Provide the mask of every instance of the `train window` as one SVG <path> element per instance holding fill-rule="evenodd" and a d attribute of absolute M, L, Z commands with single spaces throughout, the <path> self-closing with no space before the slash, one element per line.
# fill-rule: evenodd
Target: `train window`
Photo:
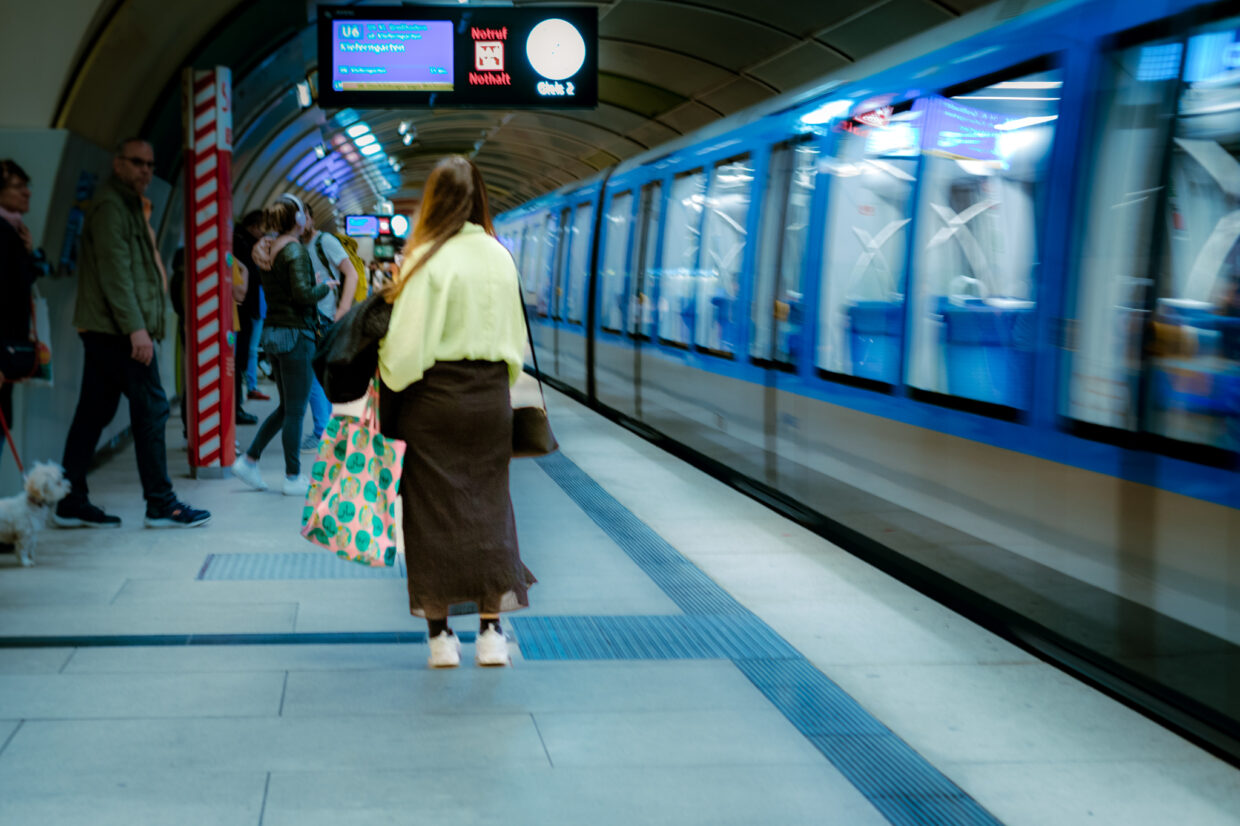
<path fill-rule="evenodd" d="M 628 310 L 630 233 L 632 220 L 632 193 L 627 191 L 614 196 L 606 214 L 604 251 L 600 276 L 599 323 L 603 330 L 616 333 L 622 332 Z"/>
<path fill-rule="evenodd" d="M 784 143 L 773 149 L 770 161 L 766 198 L 764 203 L 751 314 L 753 330 L 750 353 L 754 358 L 788 364 L 795 363 L 803 315 L 802 273 L 819 150 L 815 142 Z"/>
<path fill-rule="evenodd" d="M 1188 40 L 1184 57 L 1169 168 L 1170 179 L 1165 201 L 1166 255 L 1159 258 L 1168 268 L 1159 279 L 1154 319 L 1158 336 L 1147 368 L 1149 429 L 1166 438 L 1231 450 L 1240 450 L 1240 103 L 1236 94 L 1240 77 L 1240 17 L 1194 30 Z"/>
<path fill-rule="evenodd" d="M 907 235 L 921 134 L 922 113 L 908 105 L 858 114 L 842 124 L 834 157 L 822 160 L 828 183 L 828 211 L 819 306 L 819 333 L 815 364 L 824 371 L 893 385 L 899 381 L 902 352 Z"/>
<path fill-rule="evenodd" d="M 701 169 L 675 177 L 667 210 L 661 268 L 651 273 L 657 284 L 658 307 L 657 320 L 659 339 L 666 343 L 687 347 L 694 328 L 693 320 L 696 310 L 693 283 L 698 264 L 703 206 L 705 199 L 705 172 Z"/>
<path fill-rule="evenodd" d="M 1062 71 L 1048 69 L 950 96 L 919 99 L 913 108 L 923 113 L 923 165 L 918 197 L 916 253 L 913 262 L 915 292 L 907 380 L 912 387 L 1015 409 L 1028 409 L 1031 394 L 1036 286 L 1034 280 L 1038 235 L 1037 207 L 1044 186 L 1059 107 Z"/>
<path fill-rule="evenodd" d="M 585 298 L 586 272 L 589 262 L 588 254 L 590 250 L 592 235 L 592 206 L 587 203 L 577 207 L 574 213 L 571 228 L 570 260 L 565 287 L 565 317 L 570 323 L 582 324 L 586 302 Z"/>
<path fill-rule="evenodd" d="M 563 209 L 559 214 L 558 220 L 554 221 L 555 229 L 555 243 L 549 252 L 554 254 L 554 267 L 552 275 L 551 312 L 553 319 L 559 320 L 563 319 L 564 297 L 564 287 L 568 266 L 568 260 L 571 232 L 570 209 Z"/>
<path fill-rule="evenodd" d="M 1164 114 L 1173 108 L 1183 50 L 1182 42 L 1150 42 L 1104 55 L 1108 68 L 1098 94 L 1099 136 L 1091 157 L 1087 218 L 1077 277 L 1075 318 L 1070 341 L 1064 341 L 1070 366 L 1069 392 L 1061 412 L 1071 419 L 1112 428 L 1134 430 L 1138 427 L 1137 406 L 1143 322 L 1152 272 L 1151 245 L 1169 126 Z"/>
<path fill-rule="evenodd" d="M 657 252 L 658 236 L 662 207 L 661 193 L 662 183 L 656 181 L 645 185 L 642 189 L 639 210 L 639 231 L 633 234 L 634 251 L 632 271 L 638 275 L 638 282 L 634 287 L 630 331 L 633 336 L 649 340 L 653 334 L 654 320 L 653 292 L 658 258 Z"/>
<path fill-rule="evenodd" d="M 529 248 L 529 266 L 535 277 L 534 287 L 537 293 L 536 300 L 536 312 L 543 317 L 550 317 L 552 310 L 552 301 L 554 294 L 554 267 L 557 230 L 558 226 L 555 215 L 548 213 L 541 213 L 532 220 L 532 238 Z"/>
<path fill-rule="evenodd" d="M 724 357 L 734 357 L 739 329 L 736 307 L 740 296 L 740 282 L 747 237 L 747 223 L 753 178 L 753 166 L 749 155 L 724 161 L 716 165 L 704 203 L 704 219 L 700 265 L 693 282 L 696 294 L 695 309 L 695 343 L 700 350 Z"/>

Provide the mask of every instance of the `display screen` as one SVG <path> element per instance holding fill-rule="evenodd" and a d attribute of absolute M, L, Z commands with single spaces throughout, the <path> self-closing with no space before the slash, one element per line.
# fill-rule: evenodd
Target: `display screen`
<path fill-rule="evenodd" d="M 996 127 L 1010 118 L 995 113 L 981 110 L 956 101 L 934 95 L 917 99 L 912 110 L 925 116 L 923 146 L 924 151 L 948 157 L 986 161 L 997 161 L 996 142 L 999 132 Z"/>
<path fill-rule="evenodd" d="M 429 106 L 515 108 L 592 108 L 598 102 L 597 9 L 591 6 L 517 8 L 513 7 L 381 6 L 320 6 L 318 23 L 319 73 L 330 81 L 321 85 L 319 103 L 326 108 L 353 106 L 372 108 Z"/>
<path fill-rule="evenodd" d="M 378 217 L 371 215 L 347 215 L 345 219 L 345 231 L 347 236 L 370 237 L 376 237 L 379 233 Z"/>
<path fill-rule="evenodd" d="M 449 20 L 368 20 L 334 20 L 331 25 L 332 45 L 331 84 L 333 89 L 343 91 L 454 91 L 454 58 L 452 24 Z"/>

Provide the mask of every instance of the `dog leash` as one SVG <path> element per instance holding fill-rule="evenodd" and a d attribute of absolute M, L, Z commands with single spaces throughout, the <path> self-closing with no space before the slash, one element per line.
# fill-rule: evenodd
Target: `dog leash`
<path fill-rule="evenodd" d="M 25 474 L 23 465 L 19 455 L 13 438 L 2 411 L 0 411 L 0 427 L 2 427 L 6 438 L 14 456 L 20 473 L 24 476 Z"/>

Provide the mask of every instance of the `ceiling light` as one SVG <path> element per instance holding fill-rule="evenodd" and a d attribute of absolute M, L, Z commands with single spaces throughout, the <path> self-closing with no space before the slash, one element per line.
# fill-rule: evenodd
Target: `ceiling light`
<path fill-rule="evenodd" d="M 401 121 L 398 127 L 398 134 L 405 135 L 409 131 L 410 125 L 410 121 Z"/>
<path fill-rule="evenodd" d="M 956 95 L 953 99 L 992 100 L 1031 101 L 1059 101 L 1059 97 L 1014 96 L 997 96 L 975 95 Z"/>
<path fill-rule="evenodd" d="M 300 108 L 307 108 L 311 106 L 313 102 L 313 98 L 309 82 L 303 81 L 296 84 L 296 95 Z"/>
<path fill-rule="evenodd" d="M 321 160 L 326 157 L 327 151 L 326 147 L 321 143 L 314 146 L 314 152 L 317 158 Z"/>
<path fill-rule="evenodd" d="M 411 144 L 413 140 L 413 134 L 409 133 L 405 133 L 402 138 L 403 144 L 407 146 Z"/>
<path fill-rule="evenodd" d="M 1012 120 L 1003 123 L 997 124 L 994 128 L 999 131 L 1009 131 L 1056 120 L 1058 116 L 1047 116 L 1043 117 L 1029 117 Z"/>
<path fill-rule="evenodd" d="M 378 140 L 374 134 L 366 134 L 355 138 L 354 143 L 359 149 L 375 143 Z"/>
<path fill-rule="evenodd" d="M 836 118 L 847 114 L 853 105 L 853 100 L 845 99 L 839 99 L 824 104 L 801 117 L 803 123 L 815 125 L 827 123 Z"/>
<path fill-rule="evenodd" d="M 360 122 L 352 125 L 345 130 L 346 134 L 351 138 L 356 138 L 370 131 L 370 127 L 365 122 Z"/>
<path fill-rule="evenodd" d="M 371 144 L 361 147 L 360 151 L 362 155 L 369 156 L 382 152 L 383 148 L 379 143 L 371 143 Z"/>
<path fill-rule="evenodd" d="M 1001 82 L 993 85 L 988 88 L 995 89 L 1054 89 L 1063 87 L 1062 81 L 1011 81 L 1007 82 Z"/>

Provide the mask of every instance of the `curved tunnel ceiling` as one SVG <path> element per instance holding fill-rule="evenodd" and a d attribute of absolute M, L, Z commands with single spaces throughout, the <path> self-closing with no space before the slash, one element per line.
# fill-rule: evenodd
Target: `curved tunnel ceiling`
<path fill-rule="evenodd" d="M 987 4 L 986 0 L 597 0 L 599 15 L 599 105 L 596 110 L 568 112 L 428 109 L 356 111 L 385 149 L 371 160 L 334 151 L 318 159 L 315 146 L 332 147 L 343 138 L 339 114 L 297 104 L 296 83 L 316 78 L 315 3 L 304 0 L 202 0 L 184 5 L 158 0 L 118 0 L 87 48 L 75 83 L 66 91 L 57 123 L 106 145 L 139 130 L 155 142 L 163 178 L 177 179 L 181 140 L 179 66 L 230 66 L 234 85 L 234 212 L 260 207 L 278 192 L 292 189 L 306 196 L 322 224 L 332 213 L 373 212 L 379 199 L 390 199 L 400 209 L 416 202 L 428 169 L 444 154 L 459 152 L 472 156 L 487 178 L 496 211 L 506 209 L 828 73 L 920 32 Z M 471 5 L 540 6 L 539 0 L 475 1 Z M 416 136 L 407 146 L 400 138 L 403 121 Z M 128 90 L 119 101 L 115 89 Z"/>

